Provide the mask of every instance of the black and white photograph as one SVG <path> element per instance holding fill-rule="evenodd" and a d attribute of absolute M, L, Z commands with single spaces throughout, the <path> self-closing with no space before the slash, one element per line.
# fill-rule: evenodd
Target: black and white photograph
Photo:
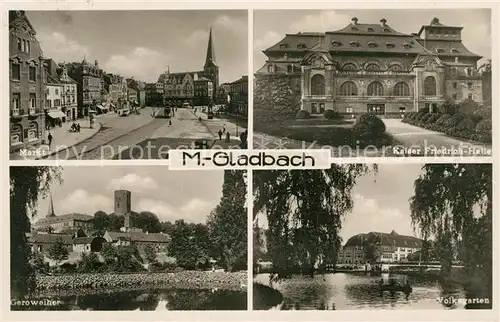
<path fill-rule="evenodd" d="M 247 148 L 248 90 L 248 10 L 157 10 L 141 11 L 121 10 L 101 11 L 91 10 L 69 11 L 19 11 L 9 11 L 10 160 L 41 159 L 62 160 L 141 159 L 167 159 L 169 149 Z"/>
<path fill-rule="evenodd" d="M 79 167 L 15 166 L 10 168 L 10 267 L 11 311 L 73 311 L 146 311 L 247 310 L 248 253 L 247 230 L 247 202 L 246 173 L 242 171 L 170 171 L 160 166 L 124 167 Z"/>
<path fill-rule="evenodd" d="M 254 204 L 253 241 L 253 310 L 440 310 L 493 309 L 493 263 L 492 164 L 335 164 L 328 170 L 253 171 Z"/>
<path fill-rule="evenodd" d="M 491 9 L 472 9 L 310 10 L 254 10 L 254 30 L 253 67 L 254 73 L 253 146 L 259 149 L 296 149 L 331 148 L 333 157 L 436 156 L 491 156 L 492 126 L 492 64 Z"/>

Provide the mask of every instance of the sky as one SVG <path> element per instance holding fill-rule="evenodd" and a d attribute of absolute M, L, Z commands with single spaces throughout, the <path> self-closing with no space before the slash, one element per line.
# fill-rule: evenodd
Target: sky
<path fill-rule="evenodd" d="M 284 38 L 286 33 L 335 31 L 343 28 L 351 23 L 351 19 L 355 16 L 359 19 L 358 23 L 378 23 L 383 18 L 387 19 L 387 24 L 397 31 L 409 34 L 418 32 L 421 26 L 430 24 L 431 20 L 436 17 L 445 25 L 465 27 L 462 31 L 462 40 L 466 47 L 473 52 L 486 58 L 492 58 L 491 37 L 491 9 L 453 9 L 411 10 L 407 9 L 391 10 L 362 10 L 358 9 L 353 10 L 262 10 L 254 11 L 254 35 L 253 68 L 255 72 L 264 65 L 266 58 L 262 51 L 277 43 Z"/>
<path fill-rule="evenodd" d="M 411 224 L 409 204 L 409 200 L 414 194 L 413 185 L 415 180 L 423 173 L 422 168 L 423 164 L 379 164 L 377 174 L 368 174 L 359 178 L 352 192 L 353 203 L 353 207 L 352 211 L 345 215 L 340 233 L 344 243 L 351 237 L 357 234 L 373 231 L 389 233 L 394 229 L 399 235 L 419 236 L 415 233 Z M 263 227 L 267 227 L 267 221 L 261 213 L 258 217 L 259 225 Z"/>
<path fill-rule="evenodd" d="M 219 67 L 219 75 L 220 83 L 234 81 L 248 74 L 248 14 L 246 10 L 190 10 L 152 10 L 150 11 L 28 11 L 27 16 L 35 29 L 45 57 L 52 58 L 57 62 L 83 61 L 84 55 L 89 62 L 98 61 L 100 67 L 110 73 L 115 73 L 147 82 L 156 82 L 160 74 L 170 66 L 170 72 L 179 72 L 203 70 L 207 49 L 209 29 L 212 25 L 216 60 Z"/>
<path fill-rule="evenodd" d="M 63 168 L 63 182 L 60 186 L 57 182 L 51 186 L 55 214 L 59 215 L 76 212 L 91 215 L 100 210 L 110 213 L 114 212 L 114 190 L 123 189 L 131 191 L 132 201 L 132 210 L 137 212 L 148 211 L 155 213 L 161 221 L 183 219 L 188 222 L 205 223 L 208 215 L 220 201 L 222 194 L 222 188 L 224 172 L 216 170 L 200 171 L 169 171 L 165 166 L 137 166 L 133 167 L 111 166 L 102 167 L 98 166 L 81 167 L 67 166 Z M 49 197 L 39 202 L 36 220 L 46 216 L 49 204 Z"/>

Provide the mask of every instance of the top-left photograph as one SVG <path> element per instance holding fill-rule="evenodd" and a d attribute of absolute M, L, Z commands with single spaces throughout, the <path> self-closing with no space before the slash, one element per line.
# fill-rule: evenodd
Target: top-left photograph
<path fill-rule="evenodd" d="M 167 159 L 169 149 L 246 149 L 248 133 L 248 10 L 169 10 L 123 11 L 9 11 L 10 160 L 37 160 Z"/>

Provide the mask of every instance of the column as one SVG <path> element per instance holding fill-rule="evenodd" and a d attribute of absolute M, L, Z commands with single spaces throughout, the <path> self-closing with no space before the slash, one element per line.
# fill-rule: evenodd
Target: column
<path fill-rule="evenodd" d="M 331 65 L 326 65 L 325 76 L 325 95 L 331 97 L 333 94 L 333 89 L 332 91 L 333 83 L 333 66 Z"/>

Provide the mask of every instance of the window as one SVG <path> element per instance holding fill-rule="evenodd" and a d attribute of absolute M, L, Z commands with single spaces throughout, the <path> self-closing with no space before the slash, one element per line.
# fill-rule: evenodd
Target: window
<path fill-rule="evenodd" d="M 342 67 L 342 70 L 349 71 L 353 71 L 357 70 L 356 64 L 355 66 L 353 63 L 348 63 L 346 64 Z"/>
<path fill-rule="evenodd" d="M 19 51 L 22 51 L 22 42 L 21 38 L 18 38 L 17 41 L 17 47 Z"/>
<path fill-rule="evenodd" d="M 436 95 L 437 88 L 436 79 L 432 76 L 427 76 L 424 80 L 424 95 L 430 96 L 435 95 Z"/>
<path fill-rule="evenodd" d="M 343 96 L 356 96 L 358 95 L 357 91 L 357 87 L 355 83 L 351 81 L 345 81 L 340 87 L 340 95 Z"/>
<path fill-rule="evenodd" d="M 23 38 L 22 43 L 22 49 L 20 49 L 24 52 L 26 52 L 26 42 Z"/>
<path fill-rule="evenodd" d="M 396 64 L 394 64 L 390 66 L 389 69 L 390 70 L 395 72 L 400 71 L 401 71 L 404 69 L 400 66 L 402 65 Z"/>
<path fill-rule="evenodd" d="M 325 109 L 325 104 L 323 103 L 319 103 L 320 113 L 324 113 Z"/>
<path fill-rule="evenodd" d="M 30 42 L 28 41 L 26 41 L 26 52 L 29 53 L 30 53 L 31 49 L 30 51 Z"/>
<path fill-rule="evenodd" d="M 59 95 L 59 91 L 56 87 L 55 91 L 55 95 Z"/>
<path fill-rule="evenodd" d="M 36 94 L 32 93 L 30 93 L 30 108 L 33 108 L 33 110 L 36 106 Z"/>
<path fill-rule="evenodd" d="M 354 31 L 358 31 L 358 28 L 354 27 L 352 27 L 351 30 Z"/>
<path fill-rule="evenodd" d="M 20 93 L 13 93 L 12 96 L 12 109 L 19 110 L 20 106 Z"/>
<path fill-rule="evenodd" d="M 373 82 L 368 85 L 367 92 L 368 96 L 383 96 L 383 87 L 381 83 L 376 81 L 374 82 Z"/>
<path fill-rule="evenodd" d="M 436 52 L 439 53 L 443 53 L 446 51 L 444 49 L 440 48 L 436 48 Z"/>
<path fill-rule="evenodd" d="M 388 28 L 384 28 L 384 32 L 389 32 L 392 31 Z"/>
<path fill-rule="evenodd" d="M 461 52 L 457 49 L 453 48 L 452 50 L 451 48 L 451 53 L 457 53 Z"/>
<path fill-rule="evenodd" d="M 356 41 L 351 41 L 350 44 L 351 47 L 358 47 L 359 45 L 360 44 Z"/>
<path fill-rule="evenodd" d="M 468 85 L 467 83 L 468 89 L 473 89 L 473 84 L 472 83 L 468 83 Z"/>
<path fill-rule="evenodd" d="M 373 63 L 371 63 L 369 64 L 365 67 L 366 72 L 367 71 L 379 71 L 380 69 L 378 65 Z"/>
<path fill-rule="evenodd" d="M 280 44 L 280 48 L 287 48 L 288 46 L 288 44 Z"/>
<path fill-rule="evenodd" d="M 351 107 L 346 107 L 346 113 L 351 113 L 352 115 L 353 112 L 353 108 Z"/>
<path fill-rule="evenodd" d="M 399 109 L 400 113 L 405 113 L 406 111 L 406 107 L 400 107 Z"/>
<path fill-rule="evenodd" d="M 368 44 L 369 48 L 376 48 L 378 45 L 377 44 L 373 42 L 369 42 Z"/>
<path fill-rule="evenodd" d="M 410 89 L 407 83 L 405 82 L 398 82 L 394 87 L 394 96 L 400 96 L 406 97 L 410 96 Z"/>
<path fill-rule="evenodd" d="M 456 93 L 452 95 L 452 98 L 455 100 L 457 100 L 458 96 Z"/>
<path fill-rule="evenodd" d="M 457 82 L 453 82 L 453 88 L 456 89 L 457 89 L 458 85 Z"/>
<path fill-rule="evenodd" d="M 20 64 L 16 63 L 12 63 L 12 79 L 15 80 L 20 80 Z"/>
<path fill-rule="evenodd" d="M 311 95 L 325 95 L 325 79 L 323 75 L 317 74 L 311 78 Z"/>
<path fill-rule="evenodd" d="M 36 68 L 32 66 L 30 66 L 29 69 L 29 81 L 34 82 L 36 81 Z"/>
<path fill-rule="evenodd" d="M 338 41 L 332 41 L 332 45 L 335 47 L 338 47 L 342 45 L 342 43 Z"/>
<path fill-rule="evenodd" d="M 468 100 L 473 101 L 473 95 L 474 94 L 470 93 L 468 95 Z"/>
<path fill-rule="evenodd" d="M 393 43 L 386 43 L 386 47 L 389 49 L 391 49 L 395 48 L 395 44 Z"/>
<path fill-rule="evenodd" d="M 374 30 L 375 29 L 371 28 L 366 29 L 370 32 L 374 32 Z"/>
<path fill-rule="evenodd" d="M 52 104 L 52 100 L 46 100 L 47 109 L 48 107 L 50 109 L 52 106 L 51 102 Z"/>
<path fill-rule="evenodd" d="M 289 73 L 293 73 L 294 69 L 294 66 L 290 64 L 290 65 L 287 66 L 287 72 Z"/>

